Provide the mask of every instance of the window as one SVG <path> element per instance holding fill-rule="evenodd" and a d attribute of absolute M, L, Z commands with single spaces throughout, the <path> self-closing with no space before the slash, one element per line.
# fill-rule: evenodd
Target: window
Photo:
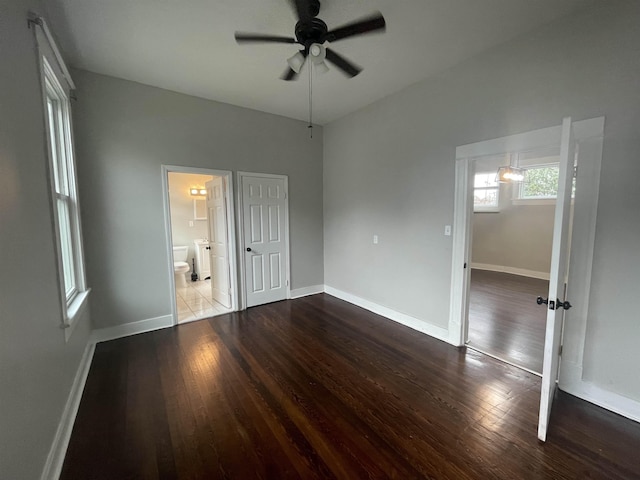
<path fill-rule="evenodd" d="M 70 87 L 68 73 L 59 63 L 60 57 L 55 54 L 56 50 L 44 23 L 41 19 L 37 29 L 38 46 L 41 54 L 44 112 L 46 122 L 50 178 L 58 260 L 61 296 L 63 307 L 63 325 L 67 341 L 86 300 L 88 292 L 85 280 L 78 201 L 69 95 Z"/>
<path fill-rule="evenodd" d="M 557 165 L 548 165 L 526 168 L 524 178 L 521 184 L 519 199 L 552 199 L 557 197 L 559 174 L 559 166 Z"/>
<path fill-rule="evenodd" d="M 557 196 L 559 180 L 559 164 L 544 165 L 525 168 L 525 174 L 524 179 L 520 186 L 518 198 L 522 200 L 555 200 Z M 575 178 L 574 176 L 572 188 L 572 198 L 575 197 Z"/>
<path fill-rule="evenodd" d="M 496 178 L 496 171 L 488 173 L 476 173 L 474 179 L 474 211 L 498 211 L 499 189 L 499 185 Z"/>

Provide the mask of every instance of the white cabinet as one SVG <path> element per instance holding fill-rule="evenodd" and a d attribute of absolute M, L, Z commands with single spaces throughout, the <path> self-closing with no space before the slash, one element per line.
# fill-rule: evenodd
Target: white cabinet
<path fill-rule="evenodd" d="M 200 240 L 194 240 L 196 255 L 196 271 L 198 275 L 199 280 L 204 280 L 210 276 L 209 243 L 205 238 Z"/>

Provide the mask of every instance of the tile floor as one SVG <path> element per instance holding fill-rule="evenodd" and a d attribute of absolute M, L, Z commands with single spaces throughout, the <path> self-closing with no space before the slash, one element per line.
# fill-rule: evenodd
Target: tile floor
<path fill-rule="evenodd" d="M 187 288 L 176 287 L 176 299 L 178 314 L 178 322 L 181 323 L 214 316 L 230 312 L 232 310 L 225 307 L 212 298 L 210 280 L 204 280 L 195 282 L 187 281 Z"/>

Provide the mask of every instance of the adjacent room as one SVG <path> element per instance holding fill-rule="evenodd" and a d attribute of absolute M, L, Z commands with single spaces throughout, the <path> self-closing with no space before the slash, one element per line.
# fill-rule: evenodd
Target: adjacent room
<path fill-rule="evenodd" d="M 172 265 L 174 276 L 174 287 L 175 309 L 177 313 L 177 323 L 182 323 L 218 315 L 232 311 L 231 276 L 229 257 L 229 249 L 235 247 L 228 244 L 230 225 L 228 221 L 226 196 L 223 176 L 207 175 L 169 171 L 167 177 L 169 223 L 167 230 L 171 232 Z"/>
<path fill-rule="evenodd" d="M 474 210 L 472 224 L 472 239 L 468 346 L 538 374 L 542 374 L 546 316 L 546 309 L 537 303 L 537 297 L 545 297 L 549 289 L 555 209 L 558 186 L 559 149 L 553 148 L 545 151 L 511 152 L 505 155 L 474 159 Z M 500 174 L 507 166 L 522 172 L 522 179 L 501 179 Z"/>
<path fill-rule="evenodd" d="M 640 178 L 640 3 L 634 0 L 371 0 L 224 0 L 192 2 L 69 0 L 2 0 L 0 7 L 0 236 L 3 265 L 0 292 L 0 477 L 9 479 L 224 478 L 640 478 L 640 387 L 639 364 Z"/>

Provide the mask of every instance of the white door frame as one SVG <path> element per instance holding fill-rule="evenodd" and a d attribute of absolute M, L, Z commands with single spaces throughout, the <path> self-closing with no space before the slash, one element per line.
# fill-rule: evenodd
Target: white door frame
<path fill-rule="evenodd" d="M 251 172 L 243 172 L 239 171 L 237 174 L 237 199 L 238 203 L 237 216 L 238 231 L 237 256 L 239 260 L 240 283 L 239 296 L 239 303 L 241 311 L 246 309 L 246 287 L 245 264 L 245 257 L 244 253 L 245 237 L 243 217 L 244 211 L 242 186 L 244 177 L 251 177 L 281 179 L 284 181 L 285 196 L 285 230 L 284 234 L 285 240 L 285 265 L 286 299 L 291 299 L 290 249 L 289 232 L 289 206 L 288 179 L 287 175 L 257 173 Z"/>
<path fill-rule="evenodd" d="M 581 240 L 572 244 L 570 267 L 570 280 L 567 295 L 575 306 L 566 313 L 571 325 L 565 325 L 565 341 L 559 383 L 565 390 L 575 390 L 575 382 L 582 382 L 582 368 L 594 246 L 604 126 L 604 116 L 573 123 L 576 143 L 579 150 L 578 185 L 574 207 L 573 238 Z M 471 162 L 478 157 L 560 145 L 562 126 L 556 126 L 457 147 L 456 152 L 452 266 L 449 330 L 449 343 L 458 346 L 464 345 L 468 328 L 468 303 L 470 268 L 470 243 L 473 202 L 472 193 Z"/>
<path fill-rule="evenodd" d="M 235 214 L 233 188 L 233 176 L 232 171 L 183 166 L 163 165 L 161 167 L 166 245 L 168 262 L 169 279 L 170 283 L 173 325 L 178 325 L 178 315 L 175 294 L 176 289 L 173 266 L 173 257 L 170 208 L 168 178 L 168 172 L 178 173 L 216 176 L 225 178 L 225 194 L 227 201 L 227 224 L 229 243 L 230 286 L 232 299 L 231 306 L 232 311 L 239 310 L 238 280 L 236 250 L 236 239 Z"/>

